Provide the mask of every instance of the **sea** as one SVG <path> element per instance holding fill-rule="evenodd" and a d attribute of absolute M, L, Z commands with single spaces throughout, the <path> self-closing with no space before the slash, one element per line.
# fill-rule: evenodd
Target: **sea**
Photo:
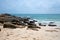
<path fill-rule="evenodd" d="M 29 18 L 37 20 L 39 22 L 48 22 L 52 21 L 58 23 L 60 26 L 60 14 L 12 14 L 19 17 L 29 17 Z"/>

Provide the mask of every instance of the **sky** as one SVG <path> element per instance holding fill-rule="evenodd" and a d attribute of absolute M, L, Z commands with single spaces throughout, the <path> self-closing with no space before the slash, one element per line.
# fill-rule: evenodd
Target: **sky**
<path fill-rule="evenodd" d="M 47 14 L 45 13 L 50 14 L 58 14 L 56 13 L 60 14 L 60 0 L 0 0 L 0 13 L 24 13 L 22 14 L 27 13 L 29 13 L 38 14 L 36 13 L 41 14 Z"/>

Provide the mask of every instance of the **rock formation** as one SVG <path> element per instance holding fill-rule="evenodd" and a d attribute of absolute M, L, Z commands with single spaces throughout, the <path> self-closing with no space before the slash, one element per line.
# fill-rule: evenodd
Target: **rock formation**
<path fill-rule="evenodd" d="M 13 28 L 17 28 L 18 27 L 14 25 L 19 25 L 28 26 L 28 28 L 41 28 L 37 26 L 36 26 L 35 22 L 38 22 L 36 20 L 30 21 L 28 20 L 31 18 L 23 17 L 23 18 L 12 15 L 6 13 L 4 14 L 0 14 L 0 23 L 2 23 L 4 28 L 7 27 Z M 9 23 L 8 24 L 8 22 L 9 22 Z"/>

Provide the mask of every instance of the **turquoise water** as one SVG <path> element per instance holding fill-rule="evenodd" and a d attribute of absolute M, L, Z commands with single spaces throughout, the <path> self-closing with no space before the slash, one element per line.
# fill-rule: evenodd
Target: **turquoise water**
<path fill-rule="evenodd" d="M 30 17 L 32 19 L 42 20 L 47 21 L 60 21 L 60 14 L 14 14 L 12 15 L 23 17 Z"/>

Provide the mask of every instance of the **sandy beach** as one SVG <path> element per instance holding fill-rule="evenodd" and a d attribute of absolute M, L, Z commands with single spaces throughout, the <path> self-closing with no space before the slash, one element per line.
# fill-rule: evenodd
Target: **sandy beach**
<path fill-rule="evenodd" d="M 45 28 L 44 26 L 42 27 L 41 25 L 41 29 L 38 29 L 38 31 L 33 30 L 29 29 L 28 30 L 25 28 L 18 28 L 14 29 L 6 28 L 1 28 L 0 35 L 0 40 L 60 40 L 60 27 L 50 27 L 46 26 Z M 2 27 L 1 25 L 0 27 Z"/>
<path fill-rule="evenodd" d="M 60 40 L 60 0 L 0 0 L 0 40 Z"/>

